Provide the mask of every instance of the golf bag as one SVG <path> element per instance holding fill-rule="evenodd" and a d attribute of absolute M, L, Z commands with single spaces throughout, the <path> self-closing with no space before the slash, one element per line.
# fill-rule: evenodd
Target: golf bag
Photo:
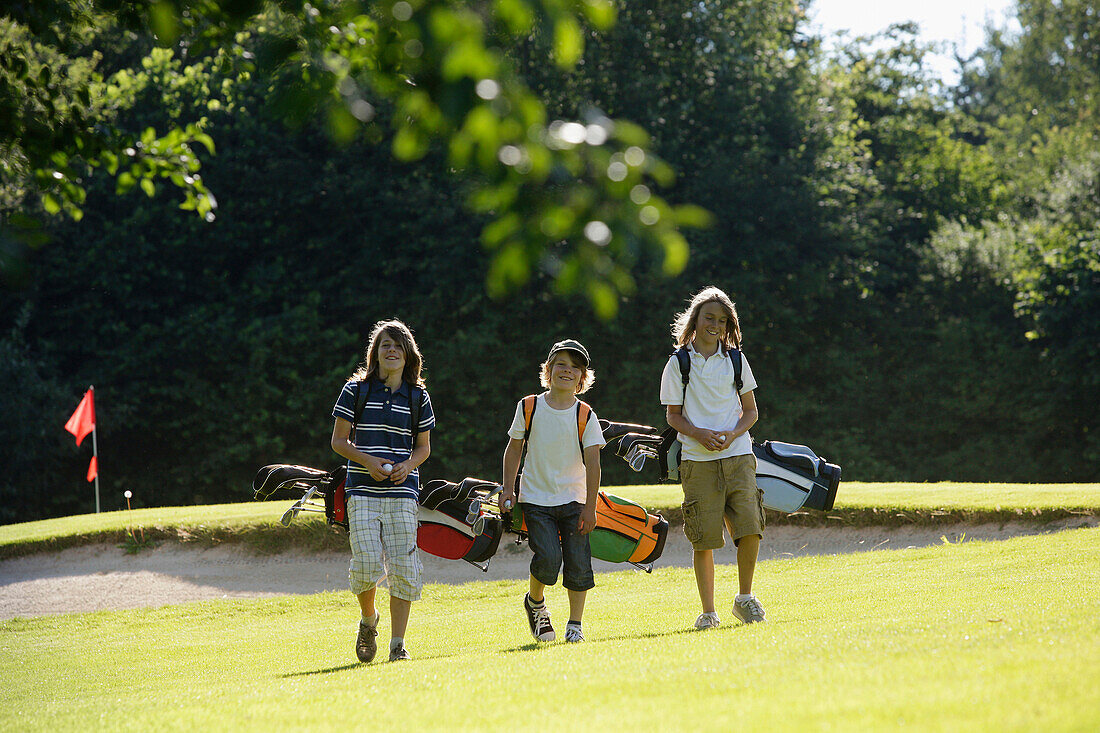
<path fill-rule="evenodd" d="M 485 506 L 500 489 L 499 484 L 468 478 L 457 484 L 441 480 L 431 481 L 422 489 L 418 517 L 417 545 L 425 552 L 446 559 L 462 559 L 484 570 L 498 548 L 503 526 L 499 515 L 488 511 Z M 256 500 L 268 500 L 288 493 L 300 496 L 282 516 L 281 523 L 287 527 L 300 512 L 324 513 L 329 525 L 348 531 L 347 499 L 345 491 L 346 465 L 329 472 L 303 466 L 276 464 L 262 467 L 252 483 Z"/>
<path fill-rule="evenodd" d="M 653 562 L 662 555 L 667 535 L 669 524 L 662 516 L 649 514 L 642 506 L 628 500 L 600 491 L 597 496 L 596 527 L 590 535 L 592 557 L 610 562 L 627 562 L 651 573 Z"/>
<path fill-rule="evenodd" d="M 418 519 L 417 545 L 424 551 L 442 558 L 464 560 L 487 571 L 488 562 L 498 549 L 504 526 L 499 515 L 488 511 L 485 506 L 489 499 L 499 492 L 499 484 L 468 477 L 457 483 L 441 480 L 430 481 L 421 489 Z"/>
<path fill-rule="evenodd" d="M 253 481 L 254 498 L 258 500 L 273 499 L 280 492 L 300 494 L 300 498 L 284 513 L 281 519 L 282 526 L 288 526 L 300 511 L 324 513 L 329 525 L 348 529 L 347 511 L 345 491 L 346 465 L 341 465 L 332 471 L 327 472 L 305 466 L 273 464 L 260 469 Z M 324 505 L 313 502 L 314 498 L 322 500 Z"/>
<path fill-rule="evenodd" d="M 794 512 L 804 508 L 830 511 L 833 507 L 841 476 L 841 467 L 819 456 L 807 446 L 771 441 L 751 444 L 757 463 L 757 485 L 764 492 L 763 503 L 765 508 L 786 513 Z M 636 471 L 640 471 L 647 459 L 654 458 L 657 462 L 660 482 L 679 482 L 680 444 L 676 431 L 670 428 L 661 433 L 649 426 L 621 423 L 611 423 L 601 420 L 607 444 Z"/>
<path fill-rule="evenodd" d="M 764 507 L 774 510 L 789 513 L 805 508 L 830 511 L 833 507 L 841 476 L 841 468 L 819 456 L 806 446 L 766 440 L 763 444 L 753 442 L 753 452 L 757 460 L 757 485 L 764 493 Z"/>

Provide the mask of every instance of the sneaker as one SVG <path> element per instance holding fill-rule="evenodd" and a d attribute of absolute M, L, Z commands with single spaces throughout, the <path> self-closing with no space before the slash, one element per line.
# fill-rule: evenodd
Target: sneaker
<path fill-rule="evenodd" d="M 551 624 L 550 615 L 544 604 L 537 608 L 533 606 L 528 594 L 525 595 L 524 604 L 532 635 L 538 641 L 552 641 L 557 637 Z"/>
<path fill-rule="evenodd" d="M 720 620 L 715 612 L 701 613 L 696 620 L 694 625 L 697 630 L 704 630 L 718 628 L 720 624 Z"/>
<path fill-rule="evenodd" d="M 403 644 L 402 644 L 390 650 L 389 659 L 390 662 L 399 661 L 410 660 L 411 657 L 405 648 Z"/>
<path fill-rule="evenodd" d="M 377 651 L 377 644 L 376 639 L 378 634 L 377 627 L 377 621 L 375 626 L 369 626 L 361 621 L 359 625 L 359 630 L 356 643 L 356 654 L 360 662 L 365 663 L 370 663 L 375 658 Z"/>
<path fill-rule="evenodd" d="M 735 600 L 733 607 L 733 614 L 744 623 L 747 624 L 765 621 L 765 612 L 761 604 L 755 596 L 750 596 L 747 600 L 740 602 Z"/>
<path fill-rule="evenodd" d="M 565 641 L 569 643 L 574 643 L 583 642 L 584 640 L 581 626 L 577 624 L 567 624 L 565 635 Z"/>

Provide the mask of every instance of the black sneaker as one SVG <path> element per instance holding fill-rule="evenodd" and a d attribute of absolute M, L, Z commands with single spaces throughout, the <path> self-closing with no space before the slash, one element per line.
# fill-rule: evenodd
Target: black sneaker
<path fill-rule="evenodd" d="M 532 635 L 538 641 L 552 641 L 557 637 L 551 624 L 549 611 L 546 608 L 545 603 L 541 604 L 538 608 L 534 607 L 528 595 L 525 595 L 524 604 L 528 619 Z"/>
<path fill-rule="evenodd" d="M 377 651 L 377 644 L 376 639 L 378 634 L 377 625 L 373 626 L 369 626 L 361 621 L 359 625 L 359 630 L 356 643 L 356 655 L 360 662 L 365 663 L 370 663 L 375 658 Z"/>
<path fill-rule="evenodd" d="M 389 662 L 410 660 L 411 657 L 405 648 L 403 643 L 390 651 L 389 658 Z"/>

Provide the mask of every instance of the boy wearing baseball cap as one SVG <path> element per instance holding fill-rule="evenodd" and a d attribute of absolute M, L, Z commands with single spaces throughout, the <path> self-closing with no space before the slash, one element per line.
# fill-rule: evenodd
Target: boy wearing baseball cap
<path fill-rule="evenodd" d="M 526 397 L 517 404 L 503 461 L 502 506 L 517 502 L 526 524 L 529 545 L 533 553 L 530 569 L 530 590 L 523 600 L 532 635 L 539 641 L 553 641 L 556 637 L 544 599 L 544 587 L 555 584 L 561 568 L 571 610 L 564 639 L 568 642 L 583 642 L 582 618 L 587 592 L 594 584 L 588 535 L 596 525 L 596 501 L 601 479 L 599 452 L 605 442 L 598 418 L 588 405 L 575 397 L 592 387 L 595 377 L 586 348 L 572 339 L 555 343 L 540 368 L 540 381 L 546 392 Z"/>

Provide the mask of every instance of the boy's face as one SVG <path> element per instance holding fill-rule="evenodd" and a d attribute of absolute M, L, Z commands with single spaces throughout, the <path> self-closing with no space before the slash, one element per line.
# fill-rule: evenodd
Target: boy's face
<path fill-rule="evenodd" d="M 562 351 L 554 356 L 550 364 L 550 387 L 555 390 L 568 392 L 574 395 L 581 387 L 581 381 L 585 370 L 581 360 L 568 351 Z"/>
<path fill-rule="evenodd" d="M 406 361 L 406 355 L 403 345 L 387 333 L 383 333 L 379 340 L 377 357 L 379 361 L 380 371 L 384 373 L 403 372 Z"/>
<path fill-rule="evenodd" d="M 702 345 L 710 347 L 714 346 L 720 341 L 725 339 L 729 322 L 728 316 L 719 303 L 712 301 L 703 305 L 699 310 L 695 325 L 695 337 Z"/>

